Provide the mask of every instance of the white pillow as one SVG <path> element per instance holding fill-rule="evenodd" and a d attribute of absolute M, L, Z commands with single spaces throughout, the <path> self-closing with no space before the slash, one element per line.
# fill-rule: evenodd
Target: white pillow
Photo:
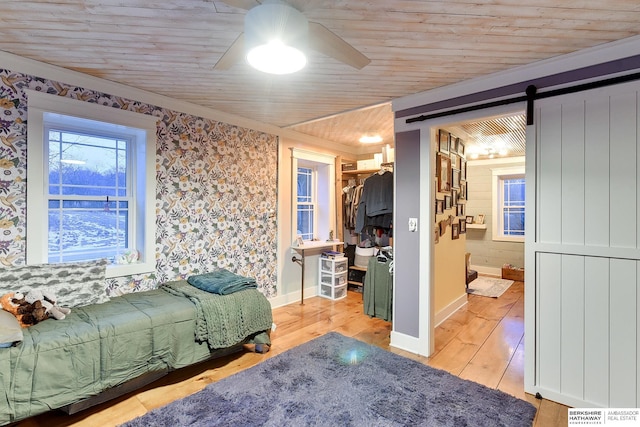
<path fill-rule="evenodd" d="M 0 348 L 9 347 L 15 342 L 22 341 L 23 339 L 23 331 L 16 317 L 12 314 L 4 310 L 0 309 Z"/>

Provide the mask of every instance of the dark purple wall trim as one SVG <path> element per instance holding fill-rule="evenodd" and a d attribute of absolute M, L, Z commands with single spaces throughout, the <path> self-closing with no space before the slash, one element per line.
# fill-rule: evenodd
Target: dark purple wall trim
<path fill-rule="evenodd" d="M 527 86 L 532 85 L 536 86 L 539 92 L 544 88 L 617 73 L 636 69 L 640 69 L 640 55 L 616 60 L 564 72 L 487 90 L 429 104 L 414 107 L 396 112 L 394 117 L 399 118 L 445 109 L 458 107 L 464 105 L 517 94 L 524 96 Z"/>

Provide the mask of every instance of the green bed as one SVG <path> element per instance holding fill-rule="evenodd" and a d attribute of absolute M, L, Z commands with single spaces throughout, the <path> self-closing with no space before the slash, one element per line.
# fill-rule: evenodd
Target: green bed
<path fill-rule="evenodd" d="M 255 289 L 224 296 L 205 293 L 199 296 L 202 302 L 189 295 L 180 295 L 175 289 L 190 291 L 186 282 L 175 282 L 171 293 L 164 289 L 129 294 L 113 298 L 106 303 L 75 308 L 65 320 L 47 320 L 24 330 L 24 341 L 13 347 L 0 349 L 0 424 L 5 424 L 56 408 L 61 408 L 101 394 L 150 373 L 166 372 L 205 360 L 217 354 L 226 354 L 228 349 L 246 342 L 270 344 L 268 336 L 272 321 L 270 304 L 264 296 Z M 207 340 L 201 336 L 203 328 L 210 334 Z M 218 308 L 215 313 L 205 312 L 213 306 Z M 220 303 L 221 299 L 232 300 L 232 304 Z M 213 347 L 211 343 L 222 343 L 225 347 Z M 238 342 L 227 342 L 235 336 Z"/>

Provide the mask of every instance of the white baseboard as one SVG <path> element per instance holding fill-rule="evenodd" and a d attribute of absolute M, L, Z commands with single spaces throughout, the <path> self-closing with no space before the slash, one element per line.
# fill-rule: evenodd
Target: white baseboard
<path fill-rule="evenodd" d="M 490 267 L 473 265 L 469 265 L 471 269 L 476 271 L 480 274 L 501 277 L 502 273 L 502 268 Z"/>
<path fill-rule="evenodd" d="M 423 348 L 419 339 L 415 337 L 393 331 L 391 331 L 390 338 L 390 346 L 398 349 L 410 352 L 415 354 L 427 356 L 429 355 L 429 350 L 427 344 L 427 348 Z"/>
<path fill-rule="evenodd" d="M 434 321 L 435 327 L 439 326 L 443 322 L 454 313 L 461 308 L 467 304 L 467 294 L 465 293 L 459 297 L 437 313 L 435 314 Z"/>
<path fill-rule="evenodd" d="M 279 295 L 269 299 L 272 309 L 284 306 L 295 303 L 300 303 L 301 299 L 301 293 L 300 290 L 281 295 Z M 309 287 L 304 289 L 304 297 L 305 299 L 317 296 L 318 291 L 317 286 Z"/>

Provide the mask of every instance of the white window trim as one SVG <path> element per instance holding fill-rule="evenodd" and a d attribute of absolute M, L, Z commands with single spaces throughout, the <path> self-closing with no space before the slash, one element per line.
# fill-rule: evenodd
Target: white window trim
<path fill-rule="evenodd" d="M 326 165 L 328 177 L 328 193 L 327 197 L 328 211 L 327 215 L 319 215 L 319 211 L 314 219 L 315 225 L 314 231 L 319 239 L 324 240 L 329 238 L 328 233 L 331 230 L 336 231 L 336 222 L 335 173 L 335 156 L 326 154 L 318 153 L 297 148 L 291 148 L 292 169 L 291 178 L 292 188 L 291 195 L 292 217 L 292 227 L 291 232 L 294 240 L 297 236 L 297 191 L 296 187 L 299 162 L 301 166 L 308 167 L 310 162 Z M 319 178 L 317 169 L 315 183 L 316 204 L 318 207 L 321 201 L 317 192 Z M 327 232 L 327 236 L 321 235 Z"/>
<path fill-rule="evenodd" d="M 500 180 L 514 176 L 521 176 L 525 175 L 525 165 L 520 166 L 503 168 L 492 168 L 492 240 L 496 241 L 513 242 L 525 242 L 525 236 L 506 236 L 501 234 L 502 226 L 502 212 L 498 210 L 500 194 Z"/>
<path fill-rule="evenodd" d="M 27 140 L 28 159 L 27 166 L 27 248 L 26 259 L 27 265 L 47 263 L 47 240 L 48 230 L 47 219 L 43 220 L 43 213 L 47 212 L 44 195 L 47 190 L 46 181 L 47 177 L 44 173 L 44 113 L 55 113 L 104 122 L 142 130 L 144 134 L 145 144 L 136 144 L 135 155 L 140 159 L 144 159 L 145 171 L 135 178 L 140 185 L 136 187 L 144 193 L 142 198 L 138 197 L 137 204 L 143 204 L 144 209 L 138 209 L 137 217 L 133 218 L 136 247 L 141 254 L 141 261 L 131 264 L 114 264 L 107 267 L 107 278 L 155 272 L 156 267 L 155 252 L 155 157 L 157 118 L 147 115 L 31 90 L 27 90 L 28 109 Z"/>

